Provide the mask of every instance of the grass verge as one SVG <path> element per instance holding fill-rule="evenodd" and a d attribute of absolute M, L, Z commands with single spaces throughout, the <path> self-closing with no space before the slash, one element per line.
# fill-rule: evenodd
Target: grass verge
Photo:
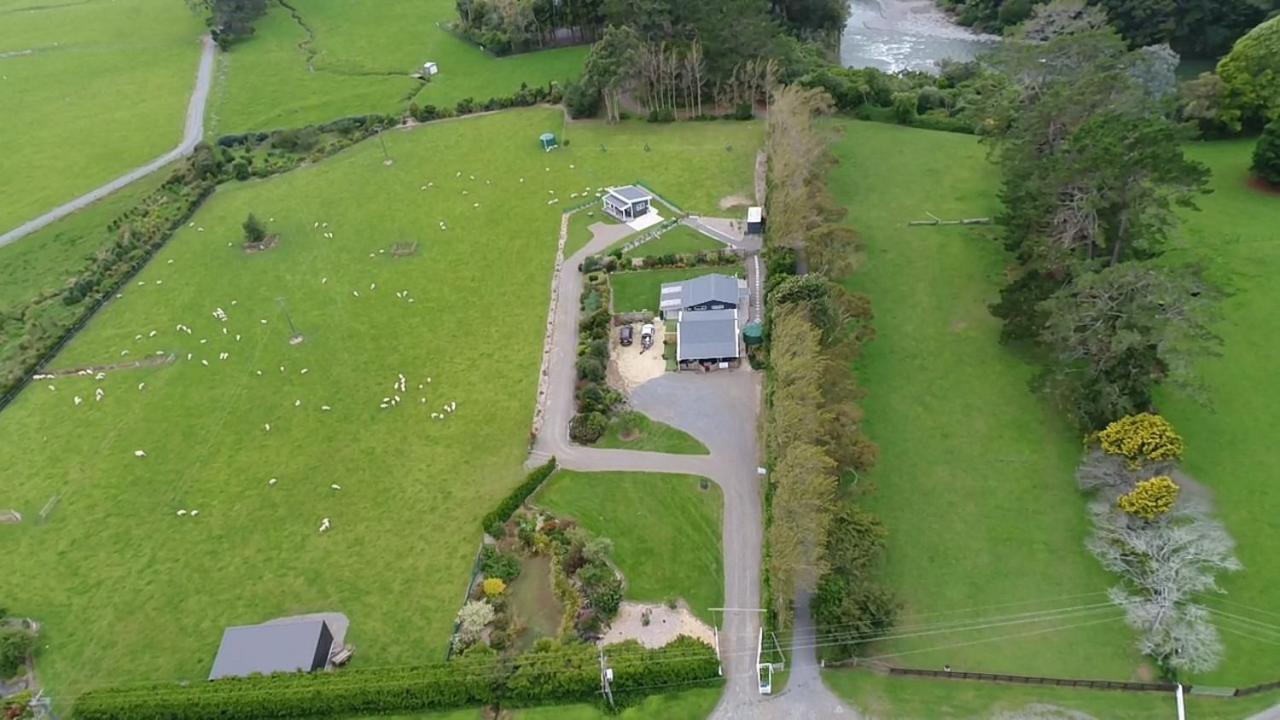
<path fill-rule="evenodd" d="M 649 311 L 656 314 L 662 284 L 680 281 L 712 273 L 716 273 L 741 277 L 745 271 L 741 266 L 728 265 L 716 267 L 699 267 L 619 272 L 609 274 L 612 293 L 613 313 L 623 313 Z"/>
<path fill-rule="evenodd" d="M 678 454 L 705 455 L 710 453 L 702 443 L 688 433 L 661 422 L 652 420 L 641 412 L 629 411 L 618 415 L 611 420 L 606 432 L 596 444 L 596 447 L 611 449 L 623 449 Z"/>

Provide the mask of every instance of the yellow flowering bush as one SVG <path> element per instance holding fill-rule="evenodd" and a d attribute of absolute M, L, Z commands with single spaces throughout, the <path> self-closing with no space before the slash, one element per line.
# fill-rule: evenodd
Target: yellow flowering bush
<path fill-rule="evenodd" d="M 506 585 L 501 578 L 491 577 L 484 580 L 482 585 L 485 596 L 491 598 L 501 595 L 506 589 Z"/>
<path fill-rule="evenodd" d="M 1117 502 L 1120 509 L 1129 514 L 1150 521 L 1168 513 L 1172 510 L 1180 492 L 1180 488 L 1170 477 L 1161 475 L 1139 482 L 1132 491 L 1120 497 Z"/>
<path fill-rule="evenodd" d="M 1177 460 L 1181 458 L 1185 443 L 1165 418 L 1148 412 L 1124 417 L 1111 423 L 1097 434 L 1097 439 L 1105 453 L 1126 457 L 1131 467 L 1138 467 L 1149 462 Z"/>

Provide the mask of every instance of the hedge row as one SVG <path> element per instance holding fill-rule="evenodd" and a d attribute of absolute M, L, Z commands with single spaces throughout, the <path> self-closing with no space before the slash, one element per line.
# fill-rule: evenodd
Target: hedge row
<path fill-rule="evenodd" d="M 92 691 L 80 696 L 75 707 L 76 720 L 203 720 L 241 718 L 292 718 L 363 713 L 381 713 L 438 709 L 494 703 L 502 672 L 496 657 L 477 657 L 453 663 L 407 668 L 356 670 L 309 674 L 282 674 L 231 679 L 185 685 L 171 684 L 125 687 Z"/>
<path fill-rule="evenodd" d="M 294 718 L 425 711 L 498 703 L 509 706 L 601 701 L 598 650 L 591 644 L 540 641 L 534 648 L 506 666 L 492 653 L 469 653 L 454 661 L 424 666 L 248 677 L 190 684 L 157 684 L 104 689 L 87 692 L 75 702 L 76 720 L 227 720 L 233 718 Z M 632 641 L 607 648 L 605 654 L 613 670 L 615 700 L 632 700 L 674 685 L 688 686 L 719 683 L 719 662 L 712 647 L 700 641 L 683 636 L 662 649 L 647 649 Z"/>
<path fill-rule="evenodd" d="M 494 537 L 501 537 L 503 533 L 502 526 L 511 516 L 538 488 L 556 469 L 556 460 L 553 456 L 547 463 L 535 469 L 528 474 L 525 480 L 503 499 L 498 506 L 484 516 L 482 520 L 482 527 L 488 534 Z"/>

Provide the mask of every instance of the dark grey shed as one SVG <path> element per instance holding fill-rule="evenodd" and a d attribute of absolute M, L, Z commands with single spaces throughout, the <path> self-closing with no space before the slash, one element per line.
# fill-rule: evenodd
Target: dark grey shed
<path fill-rule="evenodd" d="M 316 671 L 326 667 L 334 641 L 333 635 L 325 621 L 317 619 L 304 619 L 226 628 L 209 679 L 246 676 L 255 673 L 270 674 L 276 672 Z"/>
<path fill-rule="evenodd" d="M 681 312 L 677 326 L 677 358 L 679 362 L 723 362 L 740 358 L 739 345 L 740 331 L 738 311 L 734 309 Z"/>

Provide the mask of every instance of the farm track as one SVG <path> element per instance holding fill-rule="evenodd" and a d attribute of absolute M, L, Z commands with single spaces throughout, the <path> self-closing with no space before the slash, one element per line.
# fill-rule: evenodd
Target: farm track
<path fill-rule="evenodd" d="M 798 600 L 794 645 L 802 650 L 791 657 L 791 690 L 770 699 L 758 693 L 755 654 L 761 626 L 760 589 L 763 536 L 762 482 L 757 470 L 760 454 L 756 435 L 761 399 L 761 376 L 750 369 L 715 373 L 669 373 L 641 385 L 631 394 L 630 405 L 653 418 L 688 432 L 706 445 L 711 454 L 703 456 L 589 448 L 572 443 L 567 432 L 574 410 L 579 303 L 584 278 L 576 268 L 587 256 L 601 252 L 617 239 L 608 236 L 596 238 L 557 267 L 552 294 L 551 319 L 544 362 L 545 392 L 539 395 L 537 438 L 529 462 L 538 465 L 554 455 L 560 467 L 585 472 L 622 471 L 684 474 L 708 477 L 721 488 L 724 499 L 722 537 L 725 608 L 718 642 L 727 684 L 713 718 L 783 718 L 858 717 L 823 686 L 812 640 L 814 633 L 806 597 Z M 568 229 L 566 215 L 561 223 L 561 249 Z"/>
<path fill-rule="evenodd" d="M 0 248 L 13 243 L 153 173 L 174 161 L 190 153 L 201 139 L 204 131 L 204 116 L 212 80 L 213 67 L 216 46 L 209 35 L 201 37 L 202 52 L 197 72 L 196 80 L 186 114 L 183 139 L 174 149 L 144 165 L 134 169 L 115 179 L 40 216 L 0 235 Z"/>

